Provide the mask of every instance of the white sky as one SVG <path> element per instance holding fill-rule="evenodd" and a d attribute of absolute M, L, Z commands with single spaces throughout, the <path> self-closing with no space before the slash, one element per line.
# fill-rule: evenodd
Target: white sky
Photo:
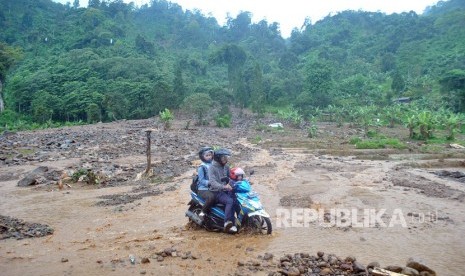
<path fill-rule="evenodd" d="M 330 14 L 334 14 L 340 11 L 348 10 L 378 11 L 383 12 L 387 14 L 414 11 L 418 14 L 422 13 L 426 7 L 436 4 L 439 0 L 318 0 L 287 0 L 283 1 L 279 0 L 167 0 L 170 2 L 176 3 L 183 7 L 184 10 L 189 9 L 189 10 L 198 9 L 204 14 L 214 16 L 220 25 L 223 25 L 228 14 L 234 19 L 240 11 L 248 11 L 252 13 L 252 22 L 258 22 L 263 19 L 266 19 L 269 25 L 273 22 L 279 22 L 281 33 L 285 38 L 289 37 L 293 28 L 300 28 L 304 22 L 306 17 L 310 17 L 312 24 Z M 134 2 L 137 7 L 150 2 L 150 0 L 122 0 L 127 3 Z M 79 0 L 81 8 L 87 6 L 88 0 Z M 72 3 L 74 0 L 54 0 L 52 1 L 64 3 L 68 2 Z"/>

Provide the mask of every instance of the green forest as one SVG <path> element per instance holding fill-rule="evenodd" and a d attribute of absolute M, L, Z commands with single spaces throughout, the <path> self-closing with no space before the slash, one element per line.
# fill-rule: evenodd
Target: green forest
<path fill-rule="evenodd" d="M 154 0 L 140 7 L 117 0 L 90 0 L 87 8 L 80 7 L 78 0 L 65 5 L 46 0 L 0 0 L 0 131 L 22 129 L 32 126 L 103 122 L 116 120 L 149 118 L 170 110 L 181 110 L 196 114 L 201 122 L 206 109 L 215 114 L 217 121 L 228 116 L 228 107 L 248 108 L 260 117 L 266 112 L 274 112 L 297 123 L 316 119 L 329 114 L 328 120 L 340 122 L 355 122 L 364 127 L 371 126 L 373 118 L 380 118 L 379 124 L 408 126 L 418 138 L 428 139 L 436 126 L 448 130 L 451 137 L 464 121 L 465 103 L 465 0 L 440 1 L 420 14 L 413 12 L 387 15 L 380 12 L 346 11 L 328 16 L 317 22 L 306 21 L 301 29 L 294 29 L 290 37 L 285 40 L 281 35 L 278 23 L 264 20 L 253 24 L 251 12 L 242 12 L 222 26 L 213 18 L 196 11 L 183 11 L 182 6 L 163 0 Z"/>

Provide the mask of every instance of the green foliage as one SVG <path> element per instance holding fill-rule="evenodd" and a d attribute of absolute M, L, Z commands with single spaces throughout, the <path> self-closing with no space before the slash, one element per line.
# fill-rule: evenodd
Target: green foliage
<path fill-rule="evenodd" d="M 258 135 L 254 137 L 252 141 L 252 143 L 257 144 L 258 144 L 263 140 L 261 136 Z"/>
<path fill-rule="evenodd" d="M 299 112 L 298 110 L 292 107 L 288 107 L 286 108 L 277 110 L 277 117 L 286 121 L 290 121 L 294 126 L 300 126 L 300 125 L 303 121 L 303 117 Z"/>
<path fill-rule="evenodd" d="M 231 125 L 231 119 L 232 119 L 230 115 L 228 114 L 226 114 L 222 116 L 218 116 L 215 118 L 216 126 L 222 128 L 229 128 Z"/>
<path fill-rule="evenodd" d="M 76 171 L 71 175 L 71 179 L 75 182 L 77 182 L 81 177 L 82 176 L 87 175 L 88 171 L 87 169 L 82 168 Z"/>
<path fill-rule="evenodd" d="M 78 182 L 81 178 L 82 176 L 83 181 L 90 185 L 96 185 L 100 183 L 100 181 L 96 174 L 92 171 L 93 170 L 81 168 L 73 173 L 71 177 L 71 178 L 74 182 Z"/>
<path fill-rule="evenodd" d="M 398 140 L 399 139 L 389 138 L 385 138 L 383 139 L 372 139 L 359 141 L 355 143 L 355 145 L 357 149 L 377 149 L 388 148 L 405 149 L 406 145 Z"/>
<path fill-rule="evenodd" d="M 318 127 L 314 124 L 312 126 L 308 127 L 307 132 L 307 136 L 310 138 L 315 138 L 317 135 L 318 131 Z"/>
<path fill-rule="evenodd" d="M 212 112 L 212 106 L 213 102 L 209 95 L 205 93 L 195 93 L 185 98 L 184 102 L 181 106 L 181 110 L 197 117 L 197 125 L 205 124 L 206 115 Z"/>
<path fill-rule="evenodd" d="M 361 142 L 363 140 L 359 137 L 352 137 L 351 139 L 350 137 L 349 143 L 354 145 Z"/>
<path fill-rule="evenodd" d="M 265 20 L 253 24 L 251 12 L 243 11 L 234 18 L 228 18 L 226 26 L 219 26 L 216 20 L 197 11 L 184 10 L 177 4 L 164 1 L 153 1 L 140 7 L 118 1 L 91 0 L 88 8 L 78 8 L 79 1 L 64 5 L 48 1 L 0 1 L 0 80 L 3 85 L 0 100 L 4 100 L 6 109 L 12 110 L 22 118 L 8 126 L 29 127 L 45 126 L 49 122 L 89 122 L 147 118 L 156 115 L 165 108 L 176 110 L 191 94 L 206 93 L 223 109 L 232 104 L 244 108 L 249 107 L 261 117 L 265 107 L 295 106 L 302 118 L 318 117 L 319 110 L 329 115 L 329 121 L 335 121 L 340 125 L 348 121 L 367 130 L 385 123 L 391 126 L 401 123 L 398 118 L 411 118 L 411 136 L 426 138 L 428 132 L 438 127 L 452 128 L 432 120 L 433 129 L 421 131 L 420 112 L 449 108 L 454 112 L 463 112 L 465 107 L 464 81 L 465 59 L 464 4 L 462 0 L 453 0 L 438 3 L 421 16 L 412 12 L 388 15 L 379 12 L 343 11 L 312 24 L 308 21 L 301 30 L 295 30 L 287 41 L 280 36 L 278 23 L 269 23 Z M 419 103 L 417 112 L 393 110 L 384 114 L 376 111 L 390 105 L 391 98 L 410 97 Z M 217 112 L 209 106 L 202 111 L 182 105 L 181 109 L 195 115 L 200 123 L 205 123 L 209 114 Z M 300 126 L 298 115 L 287 119 Z M 373 117 L 365 116 L 363 108 Z"/>
<path fill-rule="evenodd" d="M 167 108 L 166 108 L 162 111 L 160 111 L 159 116 L 160 114 L 160 118 L 164 126 L 165 131 L 166 130 L 170 129 L 172 120 L 174 120 L 174 114 Z"/>
<path fill-rule="evenodd" d="M 101 112 L 100 108 L 97 104 L 93 103 L 92 103 L 88 105 L 87 110 L 87 122 L 89 123 L 93 123 L 101 121 Z"/>

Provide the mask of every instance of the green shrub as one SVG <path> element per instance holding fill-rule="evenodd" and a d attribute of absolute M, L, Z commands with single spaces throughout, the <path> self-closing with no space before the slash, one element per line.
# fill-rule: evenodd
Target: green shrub
<path fill-rule="evenodd" d="M 171 125 L 171 122 L 174 118 L 174 116 L 172 112 L 167 108 L 166 108 L 162 111 L 160 111 L 160 118 L 163 123 L 164 128 L 165 130 L 170 129 Z"/>
<path fill-rule="evenodd" d="M 218 116 L 215 118 L 216 126 L 222 128 L 229 128 L 231 125 L 231 116 L 228 114 L 226 114 L 222 116 Z"/>
<path fill-rule="evenodd" d="M 355 145 L 357 149 L 380 149 L 385 148 L 385 145 L 376 140 L 364 140 L 366 141 L 361 141 L 357 143 Z"/>
<path fill-rule="evenodd" d="M 350 144 L 354 144 L 354 145 L 362 141 L 363 140 L 359 137 L 352 137 L 349 141 Z"/>

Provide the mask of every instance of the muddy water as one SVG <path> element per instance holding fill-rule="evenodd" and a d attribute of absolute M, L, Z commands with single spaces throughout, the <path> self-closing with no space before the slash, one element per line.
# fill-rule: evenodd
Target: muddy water
<path fill-rule="evenodd" d="M 310 151 L 298 149 L 282 149 L 275 151 L 256 149 L 250 161 L 232 160 L 237 166 L 253 167 L 257 173 L 251 178 L 254 189 L 261 195 L 262 203 L 273 218 L 274 232 L 272 236 L 262 237 L 240 234 L 235 236 L 187 228 L 185 212 L 189 198 L 188 187 L 191 172 L 173 180 L 178 189 L 120 206 L 97 207 L 98 196 L 129 192 L 133 187 L 129 186 L 98 189 L 76 186 L 59 191 L 55 189 L 18 188 L 15 181 L 0 182 L 0 208 L 3 214 L 28 221 L 48 224 L 55 229 L 55 234 L 42 238 L 0 241 L 0 269 L 2 275 L 36 274 L 41 275 L 122 275 L 146 273 L 152 275 L 223 275 L 236 272 L 237 262 L 256 258 L 266 252 L 274 253 L 276 257 L 286 253 L 325 251 L 343 257 L 352 255 L 364 264 L 377 260 L 382 265 L 404 265 L 408 257 L 419 257 L 441 275 L 461 275 L 464 268 L 463 264 L 465 244 L 461 237 L 465 231 L 465 205 L 459 194 L 465 190 L 464 184 L 446 179 L 442 179 L 430 173 L 432 169 L 412 168 L 401 163 L 407 158 L 397 158 L 402 161 L 368 161 L 349 156 L 337 157 L 326 155 L 316 155 Z M 357 220 L 351 224 L 322 226 L 318 220 L 305 223 L 296 216 L 296 221 L 292 222 L 293 216 L 285 217 L 282 213 L 303 210 L 329 211 L 333 209 L 358 210 Z M 357 223 L 362 221 L 365 209 L 376 211 L 387 209 L 382 219 L 386 226 L 357 227 Z M 180 255 L 190 251 L 196 259 L 167 258 L 158 262 L 156 253 L 167 248 L 175 248 Z M 424 183 L 441 187 L 443 192 L 422 193 L 420 189 L 400 185 L 404 183 Z M 396 209 L 401 211 L 407 227 L 399 221 L 399 212 L 393 227 L 387 227 Z M 136 256 L 136 265 L 129 262 L 129 254 Z M 151 263 L 141 264 L 141 257 L 148 257 Z M 23 166 L 14 170 L 30 171 L 32 167 Z M 0 168 L 2 174 L 11 172 L 11 168 Z M 57 167 L 69 165 L 57 163 L 49 164 Z M 240 142 L 247 147 L 254 147 L 245 141 Z"/>
<path fill-rule="evenodd" d="M 465 267 L 461 260 L 465 259 L 465 242 L 461 237 L 465 231 L 465 203 L 453 197 L 442 198 L 425 195 L 418 189 L 393 186 L 392 181 L 398 174 L 402 174 L 406 181 L 430 181 L 429 185 L 440 185 L 447 189 L 452 189 L 457 193 L 463 193 L 465 185 L 456 181 L 439 179 L 428 170 L 405 168 L 399 170 L 398 162 L 357 160 L 351 157 L 315 156 L 306 152 L 293 149 L 288 151 L 284 150 L 281 156 L 269 156 L 278 164 L 274 179 L 266 179 L 270 189 L 262 189 L 264 201 L 268 209 L 275 217 L 275 237 L 266 250 L 279 254 L 292 252 L 315 252 L 319 250 L 341 256 L 354 256 L 365 265 L 375 260 L 383 266 L 392 265 L 405 265 L 408 258 L 419 257 L 442 275 L 461 275 Z M 334 221 L 323 216 L 316 218 L 317 210 L 323 214 L 344 210 L 349 215 L 348 220 L 337 220 L 337 213 L 333 214 Z M 363 219 L 377 219 L 372 214 L 384 214 L 378 224 L 364 223 Z M 315 212 L 308 214 L 306 223 L 304 217 L 304 208 Z M 276 190 L 277 193 L 266 192 Z M 280 198 L 288 199 L 280 202 Z"/>

